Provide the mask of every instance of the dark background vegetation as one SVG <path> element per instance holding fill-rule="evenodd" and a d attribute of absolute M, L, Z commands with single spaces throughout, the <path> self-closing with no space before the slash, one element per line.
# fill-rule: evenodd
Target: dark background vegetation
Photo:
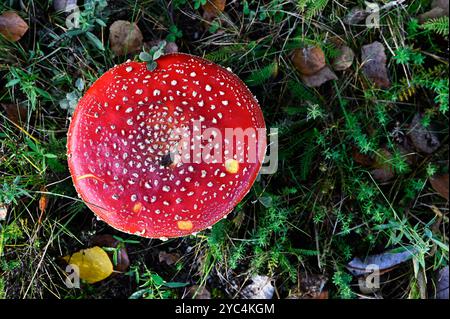
<path fill-rule="evenodd" d="M 79 6 L 84 16 L 80 30 L 66 30 L 64 13 L 56 12 L 51 1 L 11 1 L 0 2 L 0 13 L 13 9 L 29 24 L 29 30 L 19 42 L 12 42 L 0 36 L 0 194 L 0 204 L 7 209 L 7 218 L 0 222 L 0 296 L 8 298 L 173 298 L 209 292 L 212 298 L 237 298 L 254 275 L 267 275 L 275 288 L 274 298 L 328 297 L 333 298 L 432 298 L 436 290 L 436 272 L 448 264 L 448 184 L 446 200 L 429 181 L 448 172 L 448 31 L 440 21 L 424 28 L 417 17 L 430 9 L 431 1 L 415 0 L 380 12 L 381 28 L 367 28 L 364 24 L 350 25 L 343 22 L 352 7 L 366 8 L 363 1 L 291 0 L 230 0 L 221 14 L 211 21 L 205 21 L 201 1 L 123 0 L 114 1 L 88 0 L 91 6 Z M 71 109 L 82 94 L 103 72 L 129 58 L 138 59 L 138 54 L 116 57 L 111 51 L 108 39 L 108 25 L 117 20 L 136 21 L 146 42 L 163 39 L 177 44 L 179 51 L 201 56 L 233 70 L 247 83 L 260 102 L 267 126 L 279 128 L 279 166 L 276 174 L 260 176 L 250 192 L 227 219 L 198 235 L 162 242 L 119 233 L 95 218 L 92 212 L 78 199 L 67 169 L 65 144 Z M 81 289 L 68 289 L 64 284 L 65 265 L 61 257 L 92 245 L 100 233 L 118 236 L 121 248 L 126 247 L 130 263 L 129 268 L 93 285 L 83 283 Z M 329 64 L 340 54 L 336 42 L 347 44 L 357 55 L 350 68 L 335 72 L 338 78 L 313 89 L 305 85 L 291 58 L 294 49 L 317 46 L 322 49 Z M 392 249 L 414 251 L 412 258 L 383 272 L 380 290 L 363 293 L 346 266 L 353 258 L 383 253 Z M 390 87 L 378 89 L 362 72 L 361 47 L 375 41 L 381 42 L 385 48 Z M 432 133 L 441 145 L 431 152 L 424 152 L 411 138 L 413 118 L 419 114 L 419 125 Z M 168 253 L 170 262 L 160 256 Z"/>

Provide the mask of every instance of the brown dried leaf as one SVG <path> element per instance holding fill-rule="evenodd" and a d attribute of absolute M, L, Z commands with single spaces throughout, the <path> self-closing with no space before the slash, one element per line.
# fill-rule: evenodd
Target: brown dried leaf
<path fill-rule="evenodd" d="M 340 52 L 338 56 L 334 59 L 332 66 L 335 71 L 342 71 L 347 69 L 352 65 L 355 55 L 355 54 L 351 48 L 345 45 L 339 47 Z"/>
<path fill-rule="evenodd" d="M 28 29 L 28 24 L 16 13 L 12 11 L 8 11 L 0 14 L 0 33 L 7 39 L 11 41 L 15 42 L 21 39 Z"/>
<path fill-rule="evenodd" d="M 423 14 L 419 15 L 419 21 L 422 23 L 426 21 L 431 19 L 438 18 L 449 15 L 449 1 L 447 0 L 434 0 L 431 5 L 431 9 Z"/>
<path fill-rule="evenodd" d="M 374 83 L 376 87 L 381 88 L 389 88 L 391 84 L 389 79 L 388 72 L 386 65 L 387 58 L 385 52 L 385 48 L 383 44 L 377 41 L 373 42 L 373 43 L 363 46 L 361 50 L 362 67 L 362 71 L 367 77 L 370 80 Z"/>
<path fill-rule="evenodd" d="M 304 75 L 312 75 L 318 72 L 326 66 L 326 62 L 324 53 L 320 47 L 311 47 L 309 48 L 303 48 L 294 50 L 292 57 L 292 61 L 297 70 Z"/>
<path fill-rule="evenodd" d="M 427 154 L 430 154 L 437 150 L 440 146 L 440 143 L 436 135 L 430 129 L 423 126 L 422 123 L 422 118 L 423 118 L 421 114 L 417 113 L 414 117 L 410 125 L 410 132 L 408 133 L 414 146 L 417 150 Z"/>
<path fill-rule="evenodd" d="M 338 78 L 337 77 L 331 69 L 327 66 L 326 66 L 316 73 L 312 75 L 307 75 L 301 74 L 300 76 L 301 78 L 308 87 L 318 87 L 324 83 L 330 80 L 335 80 Z"/>
<path fill-rule="evenodd" d="M 368 16 L 368 12 L 365 10 L 361 8 L 357 7 L 353 7 L 348 14 L 344 17 L 343 22 L 346 24 L 350 25 L 354 25 L 358 24 L 364 20 Z"/>
<path fill-rule="evenodd" d="M 212 21 L 224 11 L 226 3 L 226 0 L 208 0 L 205 5 L 202 6 L 203 10 L 203 18 L 208 21 Z"/>
<path fill-rule="evenodd" d="M 122 56 L 127 54 L 134 53 L 141 50 L 143 42 L 143 36 L 139 28 L 136 23 L 131 23 L 127 21 L 121 20 L 116 20 L 110 27 L 110 33 L 109 38 L 112 51 L 118 56 Z"/>
<path fill-rule="evenodd" d="M 164 48 L 164 53 L 166 54 L 173 53 L 177 53 L 178 51 L 178 47 L 176 43 L 174 42 L 167 42 L 165 47 Z M 159 46 L 163 40 L 153 40 L 144 43 L 144 47 L 148 52 L 152 47 Z"/>
<path fill-rule="evenodd" d="M 192 299 L 211 299 L 211 294 L 206 287 L 201 287 L 197 285 L 195 285 L 190 287 L 187 293 L 187 297 L 191 298 Z"/>
<path fill-rule="evenodd" d="M 111 235 L 107 234 L 102 234 L 100 235 L 95 235 L 91 240 L 91 245 L 96 246 L 104 247 L 117 248 L 120 242 Z M 124 272 L 129 268 L 130 263 L 126 247 L 122 246 L 117 253 L 117 265 L 113 265 L 115 270 L 120 272 Z M 113 259 L 113 252 L 106 252 L 112 261 Z"/>
<path fill-rule="evenodd" d="M 181 257 L 180 254 L 176 253 L 168 253 L 164 251 L 160 251 L 158 256 L 159 260 L 160 263 L 164 263 L 163 262 L 170 266 L 171 265 L 175 264 L 180 258 Z"/>
<path fill-rule="evenodd" d="M 436 175 L 430 178 L 430 182 L 434 190 L 438 193 L 444 198 L 448 201 L 449 201 L 449 174 L 446 174 L 442 175 Z"/>
<path fill-rule="evenodd" d="M 387 149 L 383 148 L 379 150 L 379 157 L 378 155 L 375 161 L 375 169 L 370 172 L 373 178 L 377 181 L 381 183 L 387 182 L 392 179 L 395 175 L 395 174 L 392 168 L 389 164 L 388 162 L 392 157 L 392 155 Z"/>
<path fill-rule="evenodd" d="M 27 108 L 19 104 L 0 104 L 5 111 L 8 119 L 17 124 L 21 124 L 21 123 L 26 121 L 27 117 Z"/>
<path fill-rule="evenodd" d="M 325 287 L 328 280 L 326 276 L 319 274 L 314 274 L 300 273 L 299 283 L 300 285 L 299 289 L 295 289 L 286 299 L 328 299 L 328 291 Z"/>

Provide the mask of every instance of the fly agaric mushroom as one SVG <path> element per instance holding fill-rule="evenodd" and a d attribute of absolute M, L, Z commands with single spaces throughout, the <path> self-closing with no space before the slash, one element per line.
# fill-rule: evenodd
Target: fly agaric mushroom
<path fill-rule="evenodd" d="M 188 235 L 209 227 L 227 215 L 249 191 L 261 167 L 266 147 L 265 134 L 259 134 L 254 146 L 249 144 L 257 131 L 265 131 L 265 124 L 261 110 L 255 98 L 239 78 L 228 70 L 201 58 L 185 54 L 176 53 L 159 57 L 156 70 L 149 71 L 145 63 L 128 61 L 109 70 L 95 82 L 81 99 L 73 115 L 68 134 L 68 161 L 75 188 L 80 196 L 99 218 L 120 231 L 146 237 L 163 239 Z M 214 128 L 213 137 L 218 134 L 222 136 L 212 144 L 211 137 L 172 134 L 176 129 L 192 127 L 193 131 Z M 240 140 L 227 138 L 230 128 L 252 133 Z M 210 151 L 220 155 L 221 160 L 211 160 Z M 194 154 L 195 141 L 202 152 Z M 256 160 L 252 161 L 249 155 L 253 148 Z M 234 146 L 231 153 L 226 146 Z"/>

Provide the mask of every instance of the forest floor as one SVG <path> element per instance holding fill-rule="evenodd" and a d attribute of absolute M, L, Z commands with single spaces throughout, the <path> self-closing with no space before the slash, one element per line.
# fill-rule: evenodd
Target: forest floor
<path fill-rule="evenodd" d="M 434 298 L 448 291 L 448 195 L 448 0 L 376 1 L 368 6 L 361 0 L 192 0 L 87 0 L 70 9 L 65 6 L 78 1 L 6 0 L 0 4 L 0 298 L 240 298 L 257 296 L 267 298 Z M 165 50 L 191 53 L 232 69 L 249 87 L 261 105 L 267 127 L 278 128 L 278 171 L 260 176 L 247 196 L 226 219 L 198 235 L 163 241 L 124 234 L 99 221 L 76 194 L 67 166 L 66 139 L 70 118 L 79 98 L 104 71 L 129 59 L 139 60 L 139 54 L 163 40 L 167 43 Z M 116 271 L 109 277 L 92 285 L 82 280 L 80 290 L 66 286 L 66 265 L 63 257 L 93 246 L 99 246 L 109 253 Z M 109 37 L 111 24 L 119 19 L 135 23 L 132 42 L 127 48 Z"/>

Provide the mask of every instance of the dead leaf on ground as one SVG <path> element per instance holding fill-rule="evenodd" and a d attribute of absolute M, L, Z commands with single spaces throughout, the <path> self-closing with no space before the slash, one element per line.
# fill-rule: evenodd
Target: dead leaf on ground
<path fill-rule="evenodd" d="M 181 257 L 180 254 L 176 253 L 168 253 L 164 251 L 160 251 L 158 256 L 160 264 L 161 263 L 165 263 L 170 266 L 171 265 L 175 264 Z"/>
<path fill-rule="evenodd" d="M 203 10 L 203 18 L 208 21 L 210 22 L 212 21 L 224 11 L 226 3 L 226 0 L 208 0 L 205 5 L 202 6 Z"/>
<path fill-rule="evenodd" d="M 77 5 L 77 0 L 53 0 L 53 6 L 55 10 L 56 11 L 60 11 L 67 12 L 73 8 Z"/>
<path fill-rule="evenodd" d="M 369 155 L 363 154 L 360 152 L 355 148 L 352 153 L 352 156 L 355 162 L 364 167 L 369 167 L 373 165 L 375 160 L 371 157 Z"/>
<path fill-rule="evenodd" d="M 7 212 L 7 207 L 3 205 L 0 205 L 0 221 L 2 221 L 6 219 L 8 211 Z"/>
<path fill-rule="evenodd" d="M 419 22 L 423 23 L 424 22 L 428 20 L 438 18 L 449 15 L 449 0 L 433 0 L 430 10 L 420 15 L 419 16 Z"/>
<path fill-rule="evenodd" d="M 367 11 L 359 7 L 353 7 L 348 14 L 344 17 L 343 22 L 346 24 L 351 25 L 355 25 L 359 24 L 363 21 L 365 20 L 368 15 Z"/>
<path fill-rule="evenodd" d="M 80 279 L 82 279 L 89 283 L 95 283 L 103 280 L 110 276 L 113 272 L 113 265 L 108 255 L 102 248 L 97 246 L 87 249 L 81 250 L 68 256 L 62 258 L 69 264 L 77 266 L 79 270 Z"/>
<path fill-rule="evenodd" d="M 299 289 L 295 289 L 286 299 L 328 299 L 328 290 L 324 288 L 328 280 L 326 276 L 319 274 L 314 274 L 300 273 L 299 283 L 300 287 Z"/>
<path fill-rule="evenodd" d="M 371 82 L 373 82 L 376 87 L 381 88 L 389 88 L 391 84 L 389 79 L 388 72 L 386 65 L 387 59 L 385 52 L 385 48 L 383 44 L 377 41 L 363 46 L 361 50 L 362 67 L 362 71 Z"/>
<path fill-rule="evenodd" d="M 422 126 L 422 120 L 423 118 L 421 114 L 417 113 L 412 120 L 410 127 L 409 135 L 414 146 L 418 151 L 428 154 L 430 154 L 437 150 L 440 146 L 440 142 L 434 132 L 429 129 L 431 128 Z"/>
<path fill-rule="evenodd" d="M 121 56 L 140 51 L 142 47 L 143 41 L 143 36 L 141 31 L 136 23 L 131 23 L 128 21 L 120 20 L 116 20 L 110 27 L 110 31 L 109 38 L 112 51 L 118 56 Z"/>
<path fill-rule="evenodd" d="M 91 240 L 91 245 L 96 246 L 112 248 L 117 248 L 120 242 L 111 235 L 107 234 L 103 234 L 99 235 L 95 235 Z M 129 268 L 130 262 L 127 250 L 124 245 L 120 247 L 116 253 L 116 265 L 113 265 L 115 270 L 121 272 L 125 272 Z M 114 252 L 108 252 L 107 253 L 111 260 L 114 260 L 113 256 Z"/>
<path fill-rule="evenodd" d="M 15 42 L 21 39 L 22 37 L 27 31 L 29 27 L 27 23 L 16 13 L 12 11 L 8 11 L 0 14 L 0 33 L 7 39 L 11 41 Z"/>
<path fill-rule="evenodd" d="M 355 55 L 352 49 L 345 45 L 343 45 L 337 48 L 340 52 L 338 56 L 333 60 L 333 62 L 332 66 L 335 71 L 342 71 L 347 69 L 352 65 Z"/>
<path fill-rule="evenodd" d="M 436 175 L 430 178 L 430 182 L 434 190 L 444 198 L 448 201 L 449 201 L 449 174 L 445 174 L 443 175 Z"/>
<path fill-rule="evenodd" d="M 252 283 L 246 286 L 241 292 L 242 297 L 245 299 L 272 299 L 275 289 L 272 285 L 271 280 L 268 276 L 260 275 L 254 275 L 251 279 Z"/>
<path fill-rule="evenodd" d="M 292 61 L 295 67 L 301 74 L 306 75 L 311 75 L 315 74 L 319 71 L 326 66 L 326 62 L 324 53 L 320 47 L 311 47 L 309 48 L 302 48 L 294 50 L 292 57 Z"/>
<path fill-rule="evenodd" d="M 194 285 L 189 288 L 186 296 L 191 299 L 211 299 L 211 294 L 206 287 L 201 287 L 197 285 Z"/>
<path fill-rule="evenodd" d="M 370 255 L 364 258 L 356 257 L 349 262 L 346 267 L 354 276 L 361 276 L 370 274 L 374 271 L 375 267 L 380 271 L 380 274 L 390 271 L 394 267 L 409 260 L 414 256 L 415 252 L 414 250 L 408 250 L 401 252 L 395 252 L 391 250 L 380 254 Z"/>
<path fill-rule="evenodd" d="M 395 174 L 394 170 L 393 169 L 389 163 L 389 161 L 392 157 L 392 154 L 385 148 L 381 148 L 378 153 L 380 154 L 376 157 L 374 165 L 376 167 L 370 172 L 373 178 L 377 181 L 381 183 L 387 182 L 394 178 Z"/>
<path fill-rule="evenodd" d="M 176 43 L 174 42 L 167 42 L 164 48 L 164 53 L 166 54 L 173 53 L 177 53 L 178 51 L 178 47 Z M 164 40 L 153 40 L 144 43 L 144 47 L 147 52 L 153 47 L 156 47 L 160 45 Z"/>
<path fill-rule="evenodd" d="M 436 294 L 435 298 L 438 299 L 444 299 L 448 300 L 449 298 L 449 266 L 446 266 L 438 271 L 437 273 L 436 284 Z"/>
<path fill-rule="evenodd" d="M 0 104 L 5 111 L 8 119 L 17 124 L 20 124 L 26 121 L 28 115 L 27 112 L 27 108 L 19 104 Z"/>
<path fill-rule="evenodd" d="M 311 75 L 305 75 L 301 74 L 300 76 L 301 78 L 308 87 L 318 87 L 322 85 L 324 83 L 330 80 L 337 80 L 337 77 L 331 70 L 328 66 L 325 66 L 325 67 L 315 74 Z"/>

